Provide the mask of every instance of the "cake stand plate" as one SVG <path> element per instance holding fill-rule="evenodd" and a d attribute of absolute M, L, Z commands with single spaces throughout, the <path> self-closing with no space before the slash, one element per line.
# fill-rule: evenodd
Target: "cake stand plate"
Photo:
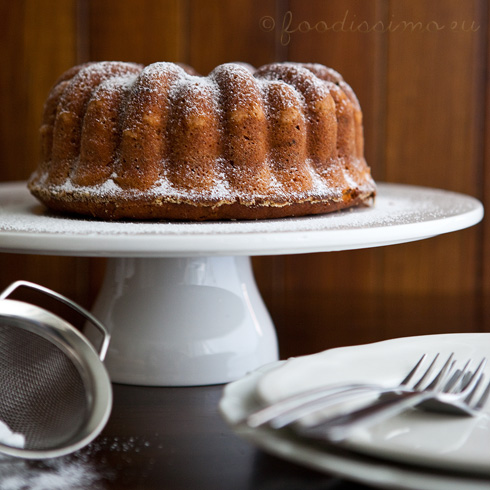
<path fill-rule="evenodd" d="M 376 205 L 319 216 L 273 220 L 189 223 L 179 222 L 109 222 L 65 216 L 49 212 L 30 195 L 24 182 L 0 184 L 0 251 L 16 253 L 109 257 L 107 271 L 93 311 L 109 330 L 112 337 L 105 364 L 113 381 L 141 385 L 170 386 L 223 383 L 237 379 L 260 366 L 278 359 L 277 340 L 273 324 L 256 286 L 250 263 L 250 256 L 335 251 L 382 246 L 418 240 L 462 229 L 478 223 L 483 218 L 483 207 L 479 201 L 469 196 L 440 190 L 395 184 L 379 184 Z"/>

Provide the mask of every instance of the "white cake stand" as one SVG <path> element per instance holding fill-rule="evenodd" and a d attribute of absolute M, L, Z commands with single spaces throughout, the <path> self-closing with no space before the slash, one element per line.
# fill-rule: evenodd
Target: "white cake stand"
<path fill-rule="evenodd" d="M 277 342 L 274 327 L 256 286 L 249 256 L 334 251 L 383 246 L 422 239 L 472 226 L 482 219 L 484 209 L 478 200 L 461 194 L 425 188 L 392 184 L 379 184 L 376 205 L 371 208 L 360 208 L 321 216 L 261 221 L 185 223 L 157 222 L 105 222 L 87 219 L 69 218 L 49 213 L 28 193 L 25 183 L 0 184 L 0 251 L 18 253 L 109 257 L 108 265 L 104 281 L 93 311 L 111 332 L 112 338 L 105 364 L 113 381 L 141 385 L 168 386 L 211 384 L 231 381 L 264 364 L 278 359 Z"/>

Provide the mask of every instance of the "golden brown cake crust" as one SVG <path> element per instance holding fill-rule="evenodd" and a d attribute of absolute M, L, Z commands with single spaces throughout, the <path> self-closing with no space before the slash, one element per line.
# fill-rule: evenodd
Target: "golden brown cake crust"
<path fill-rule="evenodd" d="M 169 63 L 157 63 L 144 67 L 133 63 L 101 62 L 74 67 L 58 79 L 46 102 L 41 129 L 41 159 L 28 184 L 32 193 L 47 206 L 58 211 L 92 216 L 103 219 L 172 219 L 195 220 L 226 219 L 263 219 L 324 213 L 374 201 L 375 185 L 363 155 L 362 113 L 354 93 L 337 72 L 317 64 L 278 63 L 264 66 L 256 70 L 245 64 L 221 64 L 206 77 L 199 76 L 190 67 Z"/>
<path fill-rule="evenodd" d="M 182 202 L 175 203 L 154 201 L 143 197 L 126 201 L 104 200 L 100 202 L 88 196 L 81 196 L 73 197 L 69 196 L 54 197 L 48 192 L 39 191 L 38 197 L 46 206 L 55 211 L 84 215 L 109 220 L 127 219 L 156 220 L 166 219 L 171 220 L 187 220 L 198 221 L 228 219 L 245 220 L 295 217 L 327 213 L 360 205 L 371 205 L 374 198 L 374 194 L 368 195 L 354 192 L 345 196 L 340 201 L 309 201 L 276 205 L 265 203 L 250 204 L 244 205 L 238 202 L 226 203 L 205 206 Z"/>

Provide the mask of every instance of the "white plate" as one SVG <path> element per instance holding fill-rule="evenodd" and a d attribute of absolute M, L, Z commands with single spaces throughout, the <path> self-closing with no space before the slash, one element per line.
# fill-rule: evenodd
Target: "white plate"
<path fill-rule="evenodd" d="M 159 257 L 207 255 L 264 255 L 346 250 L 387 245 L 422 239 L 463 229 L 479 222 L 483 215 L 483 206 L 477 199 L 461 194 L 435 189 L 395 184 L 379 183 L 376 204 L 372 207 L 364 207 L 318 216 L 251 221 L 224 221 L 193 223 L 171 222 L 110 222 L 91 219 L 76 218 L 48 212 L 28 191 L 25 182 L 0 184 L 0 250 L 7 251 L 63 255 L 129 257 Z"/>
<path fill-rule="evenodd" d="M 293 359 L 262 377 L 258 382 L 257 393 L 264 403 L 270 403 L 304 390 L 327 383 L 358 382 L 372 382 L 391 387 L 400 382 L 423 353 L 433 354 L 440 352 L 440 366 L 452 351 L 462 366 L 466 359 L 472 358 L 475 366 L 484 357 L 490 358 L 490 333 L 476 334 L 448 334 L 403 338 L 359 346 L 334 349 L 317 354 Z M 458 417 L 411 410 L 372 427 L 354 431 L 343 446 L 367 454 L 418 465 L 490 475 L 490 402 L 478 417 Z M 490 362 L 485 371 L 486 380 L 490 379 Z"/>
<path fill-rule="evenodd" d="M 239 423 L 259 407 L 256 396 L 256 386 L 264 374 L 283 364 L 279 362 L 270 365 L 226 386 L 220 404 L 220 411 L 225 420 L 239 435 L 265 451 L 285 459 L 328 474 L 349 480 L 371 485 L 377 488 L 407 490 L 490 490 L 490 481 L 489 477 L 465 475 L 441 470 L 435 470 L 388 462 L 385 460 L 371 457 L 339 448 L 310 444 L 306 441 L 295 437 L 288 431 L 281 430 L 277 431 L 264 427 L 257 429 L 251 429 Z"/>

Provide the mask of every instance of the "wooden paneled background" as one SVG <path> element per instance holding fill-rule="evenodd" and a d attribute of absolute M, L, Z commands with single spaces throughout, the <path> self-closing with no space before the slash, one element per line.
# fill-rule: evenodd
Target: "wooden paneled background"
<path fill-rule="evenodd" d="M 156 61 L 183 61 L 205 74 L 222 62 L 242 60 L 256 65 L 274 61 L 311 61 L 325 64 L 340 71 L 358 94 L 364 113 L 367 158 L 376 180 L 437 187 L 466 193 L 479 198 L 490 207 L 490 8 L 488 0 L 56 0 L 0 0 L 0 181 L 26 180 L 35 166 L 38 152 L 37 130 L 44 100 L 52 83 L 67 67 L 90 60 L 122 60 L 148 63 Z M 445 332 L 490 331 L 490 227 L 487 220 L 470 229 L 424 241 L 370 250 L 254 258 L 257 281 L 277 327 L 283 357 L 311 352 L 333 346 L 353 344 L 400 336 Z M 90 308 L 103 275 L 104 259 L 98 259 L 0 254 L 0 288 L 19 278 L 32 280 L 58 290 Z"/>

